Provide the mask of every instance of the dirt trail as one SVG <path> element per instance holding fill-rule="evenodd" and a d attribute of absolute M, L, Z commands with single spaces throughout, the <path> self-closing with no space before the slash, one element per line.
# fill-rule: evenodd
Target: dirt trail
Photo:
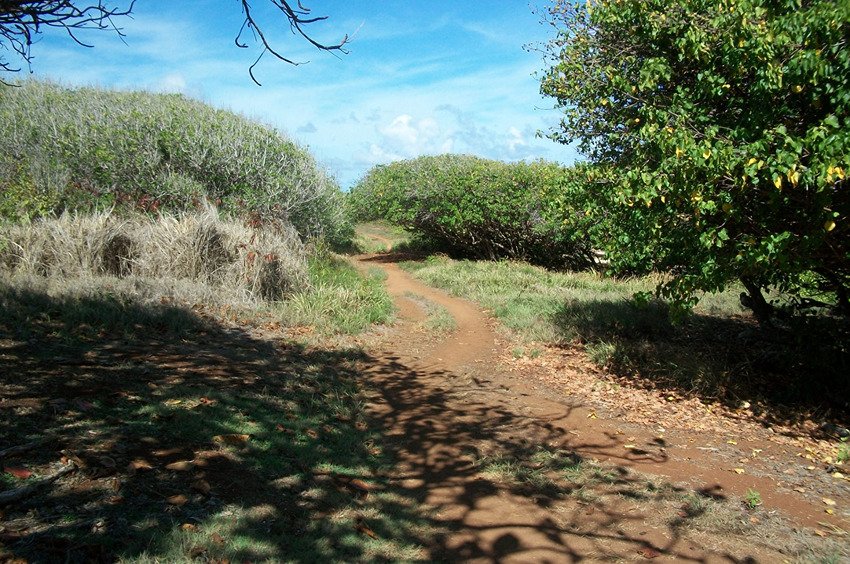
<path fill-rule="evenodd" d="M 398 329 L 386 339 L 368 371 L 377 391 L 371 403 L 372 417 L 386 430 L 393 454 L 402 464 L 390 479 L 412 496 L 435 511 L 434 520 L 445 528 L 436 546 L 430 548 L 432 558 L 489 562 L 637 559 L 712 561 L 779 561 L 781 555 L 758 543 L 744 543 L 719 535 L 709 539 L 685 527 L 675 515 L 656 515 L 648 505 L 630 497 L 644 478 L 630 469 L 670 478 L 673 482 L 687 484 L 680 492 L 695 491 L 707 497 L 743 496 L 749 488 L 759 491 L 766 506 L 784 512 L 797 524 L 809 526 L 828 520 L 847 530 L 848 524 L 789 491 L 781 491 L 772 475 L 739 475 L 730 470 L 737 462 L 718 458 L 717 453 L 699 448 L 705 438 L 667 431 L 661 439 L 657 430 L 608 419 L 603 411 L 548 389 L 531 374 L 511 373 L 500 366 L 499 355 L 506 346 L 494 329 L 494 323 L 475 305 L 419 283 L 401 270 L 391 255 L 357 256 L 357 263 L 385 270 L 387 287 L 400 310 Z M 621 488 L 618 497 L 588 500 L 525 485 L 508 485 L 481 472 L 481 461 L 498 456 L 527 461 L 541 445 L 553 451 L 569 450 L 585 458 L 616 464 L 617 472 L 611 483 Z M 419 295 L 446 308 L 456 321 L 457 329 L 442 340 L 412 329 L 426 315 L 409 294 Z"/>

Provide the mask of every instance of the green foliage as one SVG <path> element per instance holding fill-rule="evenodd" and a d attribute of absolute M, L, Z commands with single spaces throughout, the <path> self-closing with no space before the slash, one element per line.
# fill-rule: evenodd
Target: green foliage
<path fill-rule="evenodd" d="M 744 503 L 748 509 L 753 510 L 762 505 L 762 500 L 761 496 L 759 492 L 753 489 L 748 489 L 744 499 Z"/>
<path fill-rule="evenodd" d="M 555 98 L 566 114 L 552 137 L 564 143 L 579 140 L 581 149 L 597 167 L 587 170 L 588 213 L 598 224 L 613 270 L 638 272 L 660 269 L 675 275 L 659 288 L 660 294 L 683 306 L 693 305 L 697 290 L 714 291 L 739 278 L 755 289 L 773 287 L 801 296 L 824 291 L 850 313 L 850 189 L 850 48 L 850 3 L 827 0 L 624 0 L 577 3 L 557 0 L 550 14 L 559 34 L 547 47 L 553 64 L 542 79 L 542 92 Z"/>
<path fill-rule="evenodd" d="M 259 221 L 282 220 L 291 222 L 304 238 L 323 235 L 336 244 L 351 238 L 351 228 L 344 216 L 344 199 L 336 183 L 318 167 L 312 155 L 273 129 L 180 95 L 109 91 L 92 88 L 68 89 L 52 84 L 29 81 L 13 87 L 0 85 L 0 218 L 15 220 L 31 218 L 71 209 L 134 208 L 149 211 L 194 209 L 205 198 L 230 212 Z"/>
<path fill-rule="evenodd" d="M 384 219 L 420 233 L 443 249 L 457 255 L 486 259 L 509 258 L 522 259 L 548 266 L 584 267 L 592 264 L 591 248 L 586 233 L 584 214 L 568 209 L 570 186 L 577 174 L 556 164 L 543 162 L 510 164 L 464 155 L 442 155 L 425 157 L 379 166 L 370 171 L 351 192 L 351 204 L 355 218 L 361 220 Z"/>

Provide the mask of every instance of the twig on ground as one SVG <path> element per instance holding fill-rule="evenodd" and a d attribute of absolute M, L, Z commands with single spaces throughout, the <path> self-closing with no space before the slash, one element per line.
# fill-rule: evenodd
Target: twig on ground
<path fill-rule="evenodd" d="M 20 445 L 15 446 L 0 450 L 0 459 L 30 451 L 46 442 L 43 438 L 40 440 L 34 441 L 26 444 Z"/>
<path fill-rule="evenodd" d="M 0 507 L 30 496 L 43 487 L 55 481 L 59 478 L 77 469 L 77 465 L 71 461 L 69 464 L 64 465 L 58 470 L 50 474 L 39 480 L 18 488 L 0 493 Z"/>

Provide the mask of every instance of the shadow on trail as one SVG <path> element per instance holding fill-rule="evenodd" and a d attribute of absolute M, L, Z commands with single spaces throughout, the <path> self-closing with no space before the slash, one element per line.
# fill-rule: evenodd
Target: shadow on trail
<path fill-rule="evenodd" d="M 565 411 L 541 419 L 522 416 L 492 394 L 487 377 L 467 378 L 409 364 L 390 354 L 371 356 L 358 351 L 309 350 L 287 343 L 257 338 L 193 311 L 168 304 L 140 305 L 116 298 L 56 298 L 37 291 L 0 287 L 0 448 L 43 440 L 38 447 L 3 461 L 44 474 L 64 460 L 74 462 L 79 469 L 35 495 L 3 508 L 0 555 L 50 562 L 108 562 L 120 559 L 346 561 L 505 559 L 552 561 L 633 557 L 637 551 L 702 562 L 707 553 L 687 539 L 685 521 L 673 517 L 650 530 L 644 523 L 652 516 L 632 506 L 682 498 L 686 491 L 656 488 L 626 469 L 596 467 L 573 453 L 608 449 L 608 443 L 581 444 L 558 424 Z M 5 477 L 0 488 L 17 487 Z"/>
<path fill-rule="evenodd" d="M 660 520 L 644 509 L 658 503 L 676 508 L 684 505 L 689 497 L 711 497 L 711 492 L 691 492 L 671 486 L 660 487 L 623 467 L 602 467 L 584 460 L 574 453 L 601 453 L 621 444 L 621 437 L 594 443 L 580 442 L 559 423 L 569 416 L 569 405 L 564 405 L 564 411 L 549 418 L 526 417 L 515 412 L 508 403 L 483 397 L 490 383 L 486 377 L 465 378 L 408 364 L 388 352 L 365 370 L 374 394 L 370 413 L 375 426 L 386 429 L 385 446 L 390 457 L 398 463 L 389 478 L 399 496 L 433 507 L 432 521 L 439 533 L 429 549 L 429 559 L 444 561 L 546 561 L 602 560 L 632 558 L 637 554 L 666 555 L 685 561 L 703 561 L 709 557 L 741 561 L 729 554 L 700 547 L 687 535 L 688 521 L 698 514 L 673 514 Z M 637 449 L 633 461 L 646 456 L 662 463 L 666 457 Z"/>

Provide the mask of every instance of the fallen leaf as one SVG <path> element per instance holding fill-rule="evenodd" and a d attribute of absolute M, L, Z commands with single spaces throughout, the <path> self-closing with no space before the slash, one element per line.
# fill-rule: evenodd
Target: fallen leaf
<path fill-rule="evenodd" d="M 306 435 L 312 439 L 318 439 L 319 435 L 318 432 L 313 429 L 308 429 L 305 431 L 305 435 Z"/>
<path fill-rule="evenodd" d="M 199 479 L 192 482 L 191 487 L 192 490 L 207 496 L 211 492 L 211 487 L 207 480 Z"/>
<path fill-rule="evenodd" d="M 186 472 L 192 470 L 194 467 L 194 461 L 189 461 L 185 460 L 183 461 L 177 461 L 169 464 L 164 467 L 168 470 L 179 472 Z"/>
<path fill-rule="evenodd" d="M 816 535 L 821 537 L 824 538 L 828 536 L 828 535 L 829 534 L 824 531 L 817 529 L 814 531 Z"/>
<path fill-rule="evenodd" d="M 597 416 L 595 412 L 592 412 L 586 417 L 592 419 L 597 419 Z"/>
<path fill-rule="evenodd" d="M 732 471 L 738 474 L 744 474 L 745 472 L 746 471 L 742 468 L 736 468 Z"/>
<path fill-rule="evenodd" d="M 181 531 L 182 530 L 188 532 L 196 532 L 199 530 L 198 529 L 197 525 L 189 523 L 185 523 L 180 526 Z"/>
<path fill-rule="evenodd" d="M 830 515 L 834 515 L 835 511 L 831 508 L 827 508 L 826 510 L 825 508 L 825 512 Z"/>
<path fill-rule="evenodd" d="M 238 446 L 243 445 L 250 439 L 250 435 L 246 434 L 227 434 L 223 435 L 213 436 L 213 441 L 221 444 L 234 446 Z"/>
<path fill-rule="evenodd" d="M 19 479 L 27 479 L 32 475 L 32 471 L 24 468 L 10 467 L 4 467 L 4 472 L 5 472 Z"/>
<path fill-rule="evenodd" d="M 837 502 L 829 498 L 822 498 L 823 503 L 828 506 L 835 506 Z"/>
<path fill-rule="evenodd" d="M 179 399 L 168 399 L 163 403 L 167 406 L 175 406 L 179 405 L 183 403 L 183 401 Z"/>
<path fill-rule="evenodd" d="M 212 542 L 220 546 L 224 545 L 225 543 L 225 539 L 218 533 L 213 533 L 210 538 L 211 538 Z"/>
<path fill-rule="evenodd" d="M 128 470 L 132 473 L 139 471 L 143 471 L 152 470 L 153 468 L 151 464 L 145 460 L 141 459 L 136 459 L 131 462 L 128 466 Z"/>
<path fill-rule="evenodd" d="M 182 494 L 178 494 L 180 495 L 175 495 L 167 498 L 167 502 L 172 505 L 181 506 L 185 505 L 189 501 L 188 497 Z"/>
<path fill-rule="evenodd" d="M 636 445 L 632 444 L 626 444 L 622 446 L 626 449 L 633 449 L 637 448 Z"/>
<path fill-rule="evenodd" d="M 652 559 L 656 558 L 661 555 L 658 551 L 650 547 L 645 547 L 638 550 L 639 554 L 648 559 Z"/>
<path fill-rule="evenodd" d="M 356 521 L 356 530 L 362 534 L 368 536 L 373 539 L 377 539 L 378 537 L 376 533 L 370 528 L 365 524 L 362 518 L 358 518 Z"/>
<path fill-rule="evenodd" d="M 370 492 L 374 488 L 369 484 L 362 480 L 356 478 L 351 480 L 348 484 L 351 488 L 361 492 L 366 493 Z"/>

